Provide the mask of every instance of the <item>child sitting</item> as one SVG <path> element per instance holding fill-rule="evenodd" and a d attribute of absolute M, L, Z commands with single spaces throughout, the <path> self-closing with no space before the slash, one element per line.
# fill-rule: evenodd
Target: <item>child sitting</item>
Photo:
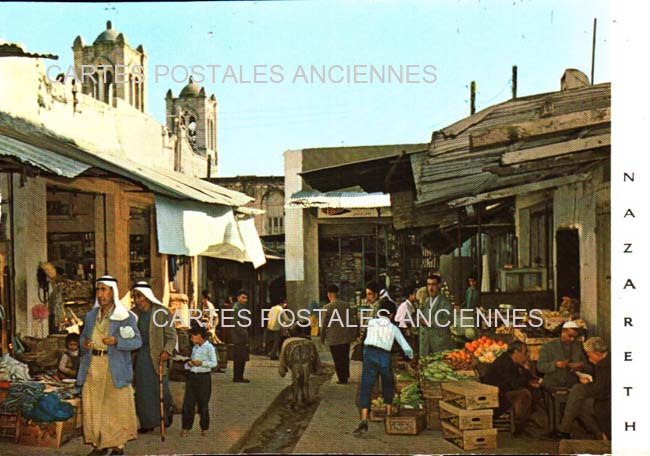
<path fill-rule="evenodd" d="M 183 403 L 181 436 L 186 437 L 193 426 L 196 405 L 198 405 L 200 420 L 201 434 L 206 436 L 209 426 L 209 402 L 211 395 L 211 369 L 217 366 L 217 357 L 214 347 L 207 339 L 208 335 L 206 328 L 197 325 L 192 327 L 190 333 L 191 342 L 194 344 L 191 355 L 191 359 L 184 366 L 191 372 L 187 373 L 185 393 Z"/>
<path fill-rule="evenodd" d="M 80 362 L 79 351 L 79 335 L 77 334 L 71 333 L 66 336 L 65 344 L 66 342 L 66 349 L 61 357 L 58 368 L 59 372 L 66 378 L 76 378 Z"/>

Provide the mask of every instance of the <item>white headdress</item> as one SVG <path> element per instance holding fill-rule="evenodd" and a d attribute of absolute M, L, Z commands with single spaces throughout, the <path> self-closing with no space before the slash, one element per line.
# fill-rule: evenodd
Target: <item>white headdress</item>
<path fill-rule="evenodd" d="M 113 300 L 115 307 L 114 311 L 110 317 L 110 320 L 121 321 L 126 319 L 129 317 L 129 313 L 128 309 L 124 306 L 120 300 L 119 295 L 117 284 L 117 280 L 111 276 L 105 275 L 96 280 L 96 285 L 100 283 L 110 287 L 113 291 Z M 95 302 L 93 307 L 100 307 L 99 303 L 96 297 Z"/>
<path fill-rule="evenodd" d="M 146 299 L 152 303 L 163 305 L 155 296 L 149 284 L 145 281 L 139 281 L 133 286 L 132 291 L 136 290 L 143 294 Z"/>

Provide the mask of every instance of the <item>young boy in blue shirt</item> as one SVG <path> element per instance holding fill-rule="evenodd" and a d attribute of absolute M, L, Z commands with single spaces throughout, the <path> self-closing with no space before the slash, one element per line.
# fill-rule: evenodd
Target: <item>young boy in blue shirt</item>
<path fill-rule="evenodd" d="M 195 412 L 195 408 L 198 404 L 200 419 L 201 434 L 206 436 L 209 426 L 209 402 L 211 395 L 211 369 L 217 366 L 217 357 L 214 347 L 207 339 L 207 329 L 200 326 L 192 326 L 190 333 L 191 342 L 194 344 L 190 361 L 185 363 L 185 369 L 190 370 L 187 374 L 182 414 L 182 427 L 181 436 L 186 437 L 193 426 Z"/>

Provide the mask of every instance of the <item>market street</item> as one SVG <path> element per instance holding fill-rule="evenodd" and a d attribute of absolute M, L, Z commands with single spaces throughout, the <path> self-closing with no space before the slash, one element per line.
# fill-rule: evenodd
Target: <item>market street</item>
<path fill-rule="evenodd" d="M 277 373 L 277 361 L 270 361 L 267 357 L 253 356 L 247 366 L 247 375 L 252 380 L 250 384 L 232 383 L 232 361 L 225 374 L 212 374 L 213 394 L 210 403 L 211 422 L 209 436 L 201 437 L 197 422 L 187 438 L 180 437 L 181 415 L 176 413 L 172 426 L 166 430 L 165 442 L 161 442 L 158 429 L 151 433 L 138 436 L 137 440 L 129 442 L 126 447 L 126 454 L 164 454 L 180 452 L 188 452 L 200 454 L 227 453 L 244 439 L 247 433 L 262 416 L 280 392 L 290 384 L 290 378 L 281 378 Z M 86 455 L 90 450 L 90 446 L 84 445 L 82 437 L 76 437 L 58 449 L 18 445 L 11 443 L 7 440 L 0 441 L 0 453 L 19 455 Z M 181 404 L 184 382 L 170 382 L 173 395 L 176 403 Z"/>

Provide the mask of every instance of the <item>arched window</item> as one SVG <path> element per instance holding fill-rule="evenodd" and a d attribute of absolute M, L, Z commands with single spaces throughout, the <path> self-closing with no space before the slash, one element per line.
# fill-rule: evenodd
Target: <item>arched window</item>
<path fill-rule="evenodd" d="M 139 91 L 140 97 L 139 110 L 142 112 L 144 112 L 144 81 L 141 81 L 139 85 Z"/>
<path fill-rule="evenodd" d="M 134 104 L 134 94 L 133 92 L 134 88 L 133 79 L 133 75 L 131 74 L 129 74 L 129 81 L 128 85 L 129 97 L 129 103 L 132 107 Z"/>
<path fill-rule="evenodd" d="M 265 229 L 267 235 L 280 234 L 284 233 L 284 195 L 281 191 L 272 189 L 267 194 L 263 201 L 263 209 L 266 211 L 267 221 Z"/>
<path fill-rule="evenodd" d="M 111 71 L 107 71 L 104 76 L 104 103 L 111 104 L 113 93 L 113 76 Z"/>
<path fill-rule="evenodd" d="M 136 76 L 134 79 L 134 84 L 135 88 L 134 93 L 135 91 L 135 103 L 134 105 L 136 109 L 140 109 L 140 103 L 141 99 L 140 94 L 140 82 L 139 77 Z"/>
<path fill-rule="evenodd" d="M 192 143 L 196 143 L 196 136 L 197 124 L 196 119 L 193 115 L 189 117 L 188 130 L 188 134 L 189 138 Z"/>

